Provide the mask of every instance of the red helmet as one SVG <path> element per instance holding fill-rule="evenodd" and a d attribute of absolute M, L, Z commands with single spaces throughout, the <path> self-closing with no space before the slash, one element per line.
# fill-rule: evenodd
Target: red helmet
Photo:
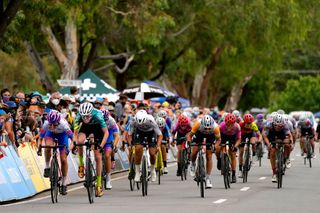
<path fill-rule="evenodd" d="M 180 115 L 178 119 L 178 120 L 179 125 L 186 126 L 184 125 L 189 125 L 190 122 L 187 116 L 183 115 Z"/>
<path fill-rule="evenodd" d="M 245 114 L 243 118 L 245 123 L 251 124 L 254 120 L 254 117 L 250 114 Z"/>
<path fill-rule="evenodd" d="M 227 125 L 231 125 L 235 123 L 236 121 L 236 116 L 234 114 L 230 114 L 230 113 L 226 115 L 224 120 Z"/>

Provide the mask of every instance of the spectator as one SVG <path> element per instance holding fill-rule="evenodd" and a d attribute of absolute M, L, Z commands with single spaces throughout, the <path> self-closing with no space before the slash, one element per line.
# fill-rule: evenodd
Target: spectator
<path fill-rule="evenodd" d="M 1 97 L 4 103 L 8 102 L 10 100 L 11 94 L 9 90 L 10 89 L 4 88 L 6 89 L 2 89 L 0 93 L 1 95 Z"/>
<path fill-rule="evenodd" d="M 116 104 L 115 107 L 115 111 L 116 121 L 120 121 L 119 120 L 122 116 L 124 112 L 124 107 L 128 99 L 129 98 L 125 95 L 121 94 L 120 93 L 119 100 Z"/>
<path fill-rule="evenodd" d="M 70 97 L 73 98 L 75 99 L 73 100 L 77 100 L 78 98 L 78 88 L 74 86 L 75 87 L 71 87 L 70 90 Z"/>

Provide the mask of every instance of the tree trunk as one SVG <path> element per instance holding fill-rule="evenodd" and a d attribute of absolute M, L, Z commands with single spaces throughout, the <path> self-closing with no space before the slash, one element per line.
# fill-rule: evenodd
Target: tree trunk
<path fill-rule="evenodd" d="M 116 72 L 116 88 L 119 92 L 120 91 L 124 90 L 127 86 L 127 81 L 126 74 L 124 73 L 120 73 Z"/>
<path fill-rule="evenodd" d="M 225 111 L 229 111 L 237 109 L 238 104 L 240 100 L 242 94 L 243 88 L 251 79 L 253 77 L 252 73 L 251 75 L 247 76 L 242 80 L 233 86 L 233 87 L 227 100 L 226 104 L 224 108 Z"/>
<path fill-rule="evenodd" d="M 0 16 L 0 43 L 2 42 L 2 38 L 8 26 L 11 22 L 15 16 L 18 11 L 19 8 L 22 2 L 21 0 L 10 0 L 10 1 L 7 6 L 5 10 L 3 12 L 3 1 L 1 1 L 2 5 L 2 10 Z"/>
<path fill-rule="evenodd" d="M 77 29 L 73 19 L 69 18 L 66 25 L 65 30 L 65 34 L 66 34 L 65 38 L 66 54 L 62 50 L 61 46 L 57 40 L 50 27 L 48 26 L 41 26 L 43 33 L 47 36 L 47 40 L 52 51 L 55 57 L 58 62 L 61 72 L 61 79 L 65 79 L 72 80 L 78 78 L 78 65 L 77 36 Z"/>
<path fill-rule="evenodd" d="M 48 75 L 48 73 L 45 67 L 42 62 L 39 54 L 34 45 L 27 41 L 24 42 L 28 53 L 32 61 L 32 62 L 36 68 L 36 69 L 39 74 L 42 85 L 45 90 L 46 91 L 50 93 L 53 92 L 53 86 Z"/>
<path fill-rule="evenodd" d="M 216 48 L 213 53 L 211 63 L 202 71 L 198 72 L 194 80 L 192 95 L 192 104 L 194 105 L 198 105 L 204 107 L 208 105 L 209 101 L 208 99 L 209 95 L 209 90 L 210 82 L 214 72 L 215 67 L 217 64 L 220 58 L 220 56 L 224 49 L 223 45 L 222 47 Z"/>

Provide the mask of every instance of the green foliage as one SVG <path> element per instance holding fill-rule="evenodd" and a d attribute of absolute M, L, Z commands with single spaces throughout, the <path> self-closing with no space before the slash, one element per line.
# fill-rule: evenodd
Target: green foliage
<path fill-rule="evenodd" d="M 320 91 L 320 76 L 315 77 L 309 76 L 304 76 L 296 80 L 289 80 L 284 91 L 280 93 L 273 104 L 272 108 L 281 108 L 287 111 L 302 110 L 309 110 L 315 112 L 320 111 L 320 96 L 316 94 Z"/>

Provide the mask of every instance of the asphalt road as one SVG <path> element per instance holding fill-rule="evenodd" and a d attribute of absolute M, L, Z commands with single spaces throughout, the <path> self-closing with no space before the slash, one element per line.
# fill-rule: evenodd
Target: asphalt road
<path fill-rule="evenodd" d="M 99 212 L 134 213 L 149 212 L 164 213 L 175 212 L 182 213 L 211 212 L 215 211 L 226 212 L 282 212 L 320 212 L 320 208 L 318 205 L 320 201 L 320 171 L 319 148 L 316 149 L 317 158 L 313 160 L 313 167 L 311 168 L 303 164 L 303 158 L 299 155 L 300 149 L 297 146 L 291 156 L 292 162 L 292 166 L 286 173 L 284 177 L 282 189 L 277 189 L 277 185 L 271 182 L 271 173 L 270 164 L 268 160 L 264 157 L 261 168 L 256 161 L 248 177 L 248 183 L 242 183 L 242 179 L 237 179 L 237 183 L 231 185 L 231 189 L 227 190 L 224 188 L 222 176 L 217 173 L 216 167 L 214 167 L 212 178 L 213 180 L 213 188 L 205 191 L 205 198 L 200 198 L 200 192 L 194 181 L 190 178 L 186 181 L 181 182 L 180 177 L 175 177 L 176 169 L 175 164 L 171 164 L 169 168 L 169 174 L 163 176 L 161 185 L 154 183 L 149 183 L 148 197 L 142 197 L 141 191 L 130 191 L 127 175 L 123 173 L 113 177 L 113 189 L 105 192 L 104 196 L 100 198 L 95 198 L 95 203 L 89 205 L 86 191 L 81 184 L 69 186 L 69 192 L 67 196 L 59 196 L 59 201 L 56 205 L 51 203 L 50 193 L 46 192 L 24 201 L 0 206 L 0 212 L 4 212 L 8 213 L 15 212 L 75 212 L 79 213 L 90 212 Z M 214 158 L 214 163 L 216 166 L 216 161 Z"/>

